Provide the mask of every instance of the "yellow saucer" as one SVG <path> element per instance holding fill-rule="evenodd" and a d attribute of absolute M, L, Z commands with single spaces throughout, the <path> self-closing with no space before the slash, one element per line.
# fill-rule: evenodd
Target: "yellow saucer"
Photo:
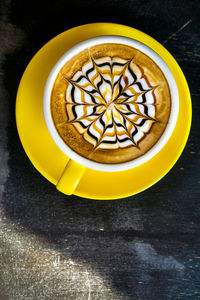
<path fill-rule="evenodd" d="M 168 51 L 159 43 L 151 37 L 140 31 L 130 27 L 122 25 L 109 23 L 97 23 L 79 26 L 66 31 L 55 37 L 40 49 L 33 58 L 25 70 L 18 89 L 16 105 L 16 119 L 18 132 L 23 146 L 29 158 L 37 170 L 51 182 L 55 185 L 60 177 L 68 159 L 64 153 L 59 149 L 52 139 L 48 131 L 44 120 L 43 111 L 43 92 L 46 80 L 53 66 L 58 60 L 69 48 L 82 41 L 96 36 L 105 35 L 121 35 L 135 39 L 147 45 L 159 54 L 169 67 L 176 81 L 179 93 L 180 101 L 180 109 L 177 124 L 171 137 L 165 146 L 154 158 L 142 165 L 127 171 L 108 173 L 87 169 L 76 190 L 75 194 L 79 196 L 94 199 L 112 199 L 121 198 L 133 195 L 146 189 L 155 183 L 165 175 L 173 166 L 181 154 L 186 143 L 188 137 L 191 124 L 191 103 L 190 94 L 186 80 L 178 64 Z"/>

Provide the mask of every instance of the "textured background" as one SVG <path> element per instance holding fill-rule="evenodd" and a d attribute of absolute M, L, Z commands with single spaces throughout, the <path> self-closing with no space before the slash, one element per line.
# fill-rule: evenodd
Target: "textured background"
<path fill-rule="evenodd" d="M 1 0 L 0 35 L 0 300 L 51 300 L 76 299 L 81 300 L 170 299 L 200 299 L 200 204 L 200 152 L 199 147 L 200 133 L 200 77 L 199 73 L 200 63 L 200 2 L 187 0 L 156 1 L 136 0 L 116 0 L 30 1 Z M 68 197 L 57 192 L 55 188 L 34 169 L 24 152 L 17 134 L 14 113 L 16 91 L 24 69 L 34 54 L 50 39 L 62 31 L 77 25 L 99 21 L 114 22 L 129 25 L 141 30 L 157 39 L 172 53 L 184 71 L 190 87 L 193 103 L 193 125 L 188 143 L 180 159 L 170 172 L 158 183 L 146 191 L 130 198 L 113 201 L 93 201 L 72 196 Z"/>

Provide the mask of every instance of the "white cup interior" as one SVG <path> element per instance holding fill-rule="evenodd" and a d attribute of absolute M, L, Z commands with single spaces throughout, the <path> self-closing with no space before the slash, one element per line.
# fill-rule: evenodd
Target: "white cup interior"
<path fill-rule="evenodd" d="M 100 36 L 82 42 L 76 45 L 64 54 L 55 65 L 50 73 L 45 86 L 43 100 L 43 108 L 45 121 L 50 134 L 56 144 L 68 157 L 82 165 L 95 170 L 113 172 L 127 170 L 138 166 L 149 160 L 154 156 L 162 149 L 169 139 L 175 127 L 179 110 L 179 98 L 177 86 L 174 78 L 169 68 L 162 58 L 153 50 L 144 44 L 136 40 L 120 36 Z M 53 119 L 52 119 L 50 107 L 51 93 L 54 82 L 58 73 L 65 63 L 81 51 L 95 45 L 102 44 L 105 43 L 118 43 L 131 46 L 141 51 L 150 57 L 160 68 L 165 75 L 168 82 L 172 100 L 169 120 L 165 130 L 160 138 L 154 146 L 147 152 L 143 155 L 131 161 L 115 164 L 104 164 L 95 162 L 85 158 L 74 152 L 71 148 L 67 146 L 58 133 L 54 125 Z"/>

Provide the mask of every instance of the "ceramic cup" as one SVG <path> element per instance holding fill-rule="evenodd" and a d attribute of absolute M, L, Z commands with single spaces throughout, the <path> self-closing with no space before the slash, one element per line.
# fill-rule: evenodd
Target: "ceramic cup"
<path fill-rule="evenodd" d="M 43 101 L 43 108 L 45 121 L 49 132 L 54 141 L 57 145 L 70 159 L 62 174 L 60 179 L 57 184 L 57 189 L 66 194 L 72 194 L 84 173 L 86 167 L 97 171 L 114 172 L 124 171 L 138 166 L 145 163 L 157 154 L 165 145 L 171 136 L 177 121 L 179 109 L 179 98 L 177 86 L 174 78 L 165 61 L 153 50 L 144 44 L 136 40 L 120 36 L 99 36 L 82 42 L 76 45 L 64 54 L 55 65 L 50 73 L 45 86 Z M 66 145 L 58 133 L 56 129 L 51 115 L 50 104 L 51 93 L 53 85 L 58 73 L 65 63 L 78 53 L 87 48 L 104 43 L 117 43 L 131 46 L 141 51 L 150 57 L 160 68 L 165 75 L 168 82 L 172 100 L 169 120 L 164 132 L 156 144 L 142 156 L 131 161 L 117 164 L 104 164 L 95 162 L 79 155 Z"/>

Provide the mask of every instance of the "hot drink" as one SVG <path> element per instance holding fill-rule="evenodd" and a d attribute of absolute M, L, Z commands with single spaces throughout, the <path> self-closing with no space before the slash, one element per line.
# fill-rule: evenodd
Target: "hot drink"
<path fill-rule="evenodd" d="M 80 155 L 90 160 L 105 164 L 109 164 L 121 163 L 133 160 L 143 155 L 155 145 L 162 135 L 168 123 L 171 107 L 171 97 L 168 83 L 163 73 L 157 64 L 148 56 L 139 50 L 127 45 L 115 43 L 106 43 L 93 46 L 82 51 L 66 62 L 59 72 L 54 83 L 51 95 L 51 114 L 57 131 L 67 146 Z"/>

